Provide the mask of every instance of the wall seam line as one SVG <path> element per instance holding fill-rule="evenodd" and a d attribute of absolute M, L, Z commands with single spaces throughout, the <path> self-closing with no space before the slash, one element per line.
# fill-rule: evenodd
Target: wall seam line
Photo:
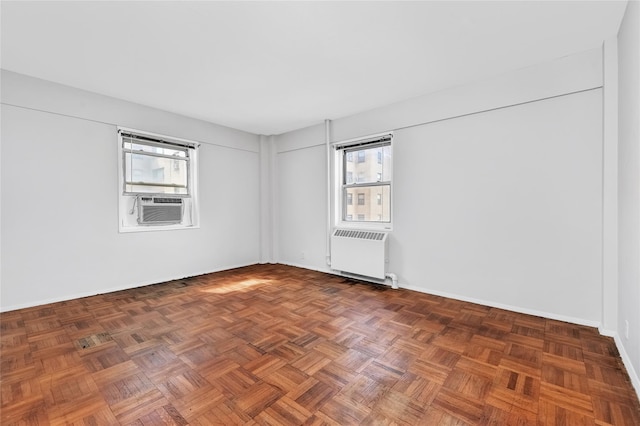
<path fill-rule="evenodd" d="M 17 108 L 49 114 L 70 118 L 111 126 L 117 127 L 122 125 L 118 124 L 72 115 L 35 108 L 3 102 L 0 102 L 0 105 L 8 106 Z M 213 146 L 258 154 L 260 152 L 252 150 L 224 145 L 196 139 L 192 138 L 188 138 L 189 140 L 203 144 Z M 209 124 L 215 124 L 214 122 Z"/>

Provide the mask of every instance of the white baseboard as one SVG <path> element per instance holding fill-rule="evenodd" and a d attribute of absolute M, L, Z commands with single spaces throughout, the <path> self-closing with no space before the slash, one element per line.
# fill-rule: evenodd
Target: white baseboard
<path fill-rule="evenodd" d="M 288 266 L 296 267 L 298 268 L 311 270 L 335 275 L 338 275 L 335 271 L 331 270 L 327 267 L 328 268 L 320 268 L 309 265 L 300 264 L 293 262 L 288 262 L 278 261 L 277 264 L 280 264 Z"/>
<path fill-rule="evenodd" d="M 600 322 L 587 320 L 573 317 L 555 314 L 547 312 L 499 303 L 486 300 L 467 297 L 452 293 L 437 291 L 420 287 L 404 284 L 400 282 L 398 284 L 400 288 L 416 291 L 425 294 L 429 294 L 448 298 L 506 310 L 565 322 L 596 328 L 600 328 Z M 379 280 L 347 274 L 344 274 L 334 270 L 316 268 L 311 266 L 294 263 L 284 262 L 278 262 L 281 264 L 322 272 L 347 278 L 352 278 L 379 284 L 383 283 Z M 613 334 L 603 334 L 606 335 L 613 336 Z"/>
<path fill-rule="evenodd" d="M 375 284 L 384 285 L 391 285 L 388 278 L 383 280 L 365 276 L 354 274 L 347 273 L 336 270 L 331 269 L 328 267 L 325 269 L 295 263 L 287 262 L 278 262 L 279 264 L 311 270 L 351 279 L 368 282 Z"/>
<path fill-rule="evenodd" d="M 102 290 L 98 293 L 94 292 L 87 292 L 75 293 L 53 298 L 43 299 L 25 303 L 8 306 L 4 306 L 0 307 L 0 313 L 8 312 L 16 310 L 36 307 L 54 303 L 62 302 L 77 299 L 94 296 L 96 295 L 110 293 L 125 290 L 140 287 L 150 284 L 131 285 L 131 286 L 126 285 L 119 287 L 113 287 Z"/>
<path fill-rule="evenodd" d="M 120 286 L 101 289 L 98 292 L 94 291 L 75 293 L 53 298 L 39 300 L 26 303 L 0 307 L 0 313 L 13 311 L 15 310 L 29 308 L 76 299 L 131 289 L 157 284 L 165 282 L 193 277 L 210 273 L 219 272 L 257 264 L 255 263 L 248 263 L 246 264 L 230 265 L 221 267 L 214 270 L 201 271 L 195 272 L 188 276 L 169 277 L 160 281 L 144 281 Z"/>
<path fill-rule="evenodd" d="M 597 328 L 600 326 L 600 322 L 594 321 L 562 315 L 515 306 L 495 302 L 482 299 L 478 299 L 440 291 L 435 291 L 414 286 L 406 286 L 399 283 L 399 287 L 427 294 L 431 294 L 453 299 L 506 310 L 560 321 Z"/>
<path fill-rule="evenodd" d="M 615 333 L 613 336 L 616 346 L 627 371 L 629 377 L 635 390 L 639 400 L 640 400 L 640 378 L 635 370 L 628 353 L 627 353 L 618 333 Z"/>
<path fill-rule="evenodd" d="M 611 337 L 615 337 L 617 334 L 618 333 L 614 330 L 605 329 L 600 327 L 599 328 L 599 333 L 604 336 Z"/>

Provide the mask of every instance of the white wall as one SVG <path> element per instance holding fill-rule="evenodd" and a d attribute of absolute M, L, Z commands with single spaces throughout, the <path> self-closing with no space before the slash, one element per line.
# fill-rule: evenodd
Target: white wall
<path fill-rule="evenodd" d="M 3 71 L 2 76 L 1 262 L 1 310 L 7 310 L 174 279 L 258 262 L 259 253 L 259 148 L 257 136 L 196 120 L 9 72 Z M 116 125 L 203 142 L 200 149 L 200 228 L 169 231 L 120 234 L 118 230 L 118 181 Z"/>
<path fill-rule="evenodd" d="M 598 324 L 601 317 L 601 106 L 601 90 L 586 92 L 407 129 L 396 132 L 394 152 L 395 227 L 391 240 L 389 269 L 398 274 L 403 285 L 441 294 L 450 294 L 533 312 L 537 311 L 574 321 Z"/>
<path fill-rule="evenodd" d="M 640 71 L 638 53 L 640 49 L 640 3 L 636 1 L 629 1 L 618 35 L 619 79 L 619 239 L 619 299 L 618 336 L 616 340 L 621 348 L 621 353 L 637 391 L 640 395 L 640 216 L 640 131 L 638 122 L 640 115 L 640 88 L 639 79 Z M 625 336 L 627 321 L 629 325 L 629 338 Z"/>
<path fill-rule="evenodd" d="M 602 53 L 600 47 L 590 50 L 497 76 L 489 79 L 437 92 L 334 121 L 332 130 L 333 140 L 343 140 L 405 127 L 492 109 L 589 89 L 602 86 Z"/>
<path fill-rule="evenodd" d="M 602 271 L 602 307 L 603 313 L 600 328 L 601 333 L 608 336 L 615 336 L 618 329 L 618 89 L 618 58 L 617 35 L 606 40 L 603 44 L 603 173 L 603 206 L 602 210 L 603 218 L 603 248 Z"/>
<path fill-rule="evenodd" d="M 544 64 L 338 120 L 332 122 L 333 141 L 397 129 L 394 140 L 394 201 L 395 227 L 390 240 L 390 270 L 400 276 L 400 286 L 590 325 L 599 325 L 602 315 L 602 51 L 598 48 Z M 280 261 L 327 271 L 324 259 L 325 175 L 322 125 L 278 136 L 278 206 L 282 225 L 294 223 L 291 235 L 279 234 Z M 313 253 L 302 260 L 301 251 Z"/>
<path fill-rule="evenodd" d="M 275 170 L 275 142 L 273 136 L 268 136 L 260 135 L 260 236 L 260 263 L 274 263 L 274 241 L 276 214 L 274 210 L 275 206 L 274 178 Z"/>
<path fill-rule="evenodd" d="M 326 187 L 326 167 L 324 137 L 324 127 L 320 125 L 276 137 L 278 151 L 276 163 L 276 172 L 278 224 L 277 242 L 278 262 L 315 269 L 325 270 Z M 299 143 L 304 143 L 310 141 L 319 141 L 319 145 L 299 149 L 294 146 Z"/>

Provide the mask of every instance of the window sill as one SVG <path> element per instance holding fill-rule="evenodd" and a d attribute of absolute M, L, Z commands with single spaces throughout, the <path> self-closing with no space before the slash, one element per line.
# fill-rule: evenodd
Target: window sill
<path fill-rule="evenodd" d="M 380 231 L 389 232 L 393 230 L 393 227 L 391 223 L 372 223 L 352 221 L 338 221 L 334 227 L 344 229 L 365 230 Z"/>
<path fill-rule="evenodd" d="M 138 226 L 130 226 L 126 227 L 120 226 L 119 229 L 119 233 L 129 233 L 142 232 L 165 231 L 179 230 L 192 229 L 198 229 L 201 227 L 198 225 L 142 225 Z"/>

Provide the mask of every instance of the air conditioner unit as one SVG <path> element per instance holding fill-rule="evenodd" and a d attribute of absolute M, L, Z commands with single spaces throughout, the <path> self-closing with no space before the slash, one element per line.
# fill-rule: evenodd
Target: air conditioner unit
<path fill-rule="evenodd" d="M 184 208 L 183 199 L 179 197 L 145 196 L 138 196 L 137 202 L 138 208 L 138 223 L 145 225 L 156 225 L 177 224 L 182 222 Z"/>

